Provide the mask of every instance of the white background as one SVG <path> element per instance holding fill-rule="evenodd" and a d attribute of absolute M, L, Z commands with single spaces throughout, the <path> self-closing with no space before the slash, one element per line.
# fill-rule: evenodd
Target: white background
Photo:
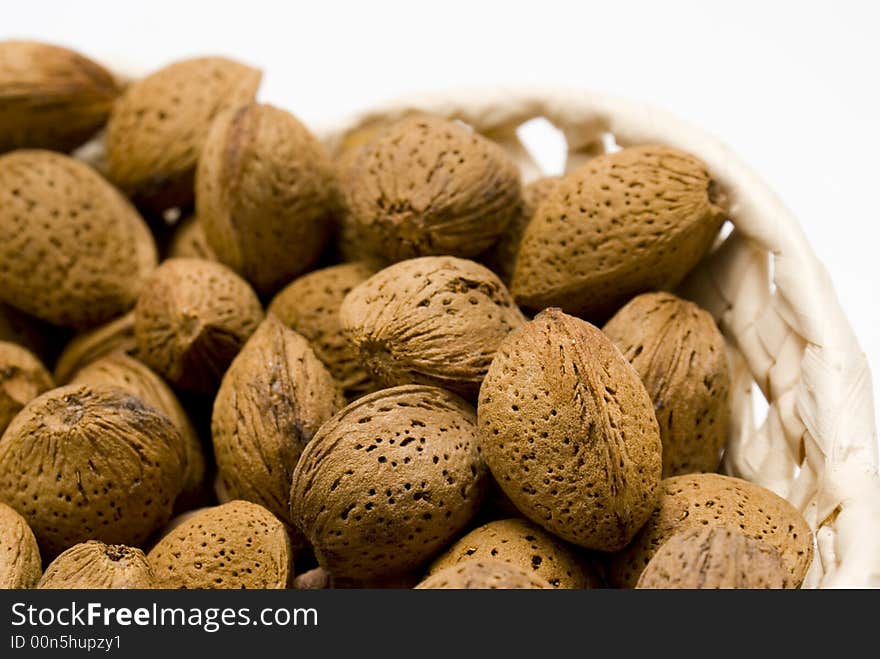
<path fill-rule="evenodd" d="M 837 291 L 876 374 L 880 371 L 880 228 L 880 4 L 869 0 L 846 2 L 621 2 L 489 2 L 446 0 L 431 2 L 267 2 L 252 0 L 201 2 L 154 0 L 147 2 L 48 2 L 28 0 L 4 5 L 0 38 L 27 37 L 69 45 L 101 60 L 144 71 L 189 54 L 227 54 L 262 67 L 266 71 L 260 99 L 286 107 L 308 123 L 324 122 L 408 92 L 467 86 L 563 85 L 616 93 L 662 106 L 724 138 L 773 186 L 801 220 L 814 248 L 831 272 Z"/>

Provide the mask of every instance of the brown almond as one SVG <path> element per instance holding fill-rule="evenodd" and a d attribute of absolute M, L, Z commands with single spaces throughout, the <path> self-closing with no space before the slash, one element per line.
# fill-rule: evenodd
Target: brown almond
<path fill-rule="evenodd" d="M 419 385 L 409 385 L 379 391 L 360 398 L 326 422 L 305 449 L 294 472 L 291 500 L 293 520 L 311 543 L 319 564 L 335 577 L 359 580 L 385 579 L 411 572 L 421 567 L 460 532 L 478 510 L 485 491 L 487 473 L 478 451 L 474 411 L 464 400 L 442 389 Z"/>
<path fill-rule="evenodd" d="M 551 585 L 532 572 L 510 563 L 491 559 L 482 558 L 467 560 L 453 564 L 427 577 L 414 588 L 418 589 L 553 589 Z"/>
<path fill-rule="evenodd" d="M 410 259 L 385 268 L 352 290 L 344 299 L 339 314 L 342 330 L 358 352 L 360 361 L 376 381 L 387 386 L 411 383 L 421 383 L 447 388 L 467 397 L 474 398 L 499 345 L 511 330 L 522 324 L 525 320 L 503 284 L 494 273 L 473 261 L 445 256 Z"/>
<path fill-rule="evenodd" d="M 642 589 L 779 589 L 794 588 L 791 572 L 785 565 L 779 552 L 767 543 L 748 537 L 738 528 L 715 526 L 704 526 L 687 530 L 673 536 L 664 542 L 642 573 L 636 587 Z"/>
<path fill-rule="evenodd" d="M 544 580 L 554 588 L 571 589 L 597 588 L 599 581 L 573 548 L 551 535 L 535 524 L 525 519 L 514 518 L 493 521 L 471 531 L 456 542 L 431 564 L 427 575 L 432 575 L 449 567 L 471 559 L 491 559 L 506 562 Z"/>
<path fill-rule="evenodd" d="M 127 391 L 168 416 L 180 433 L 183 442 L 184 464 L 184 477 L 181 492 L 175 504 L 176 510 L 189 509 L 204 498 L 206 465 L 203 449 L 195 428 L 172 390 L 162 379 L 143 363 L 121 352 L 116 352 L 92 362 L 77 372 L 71 380 L 73 384 L 116 387 Z"/>
<path fill-rule="evenodd" d="M 192 215 L 180 222 L 173 235 L 168 250 L 168 258 L 195 258 L 213 261 L 218 261 L 217 256 L 208 243 L 203 228 L 196 215 Z"/>
<path fill-rule="evenodd" d="M 13 343 L 0 341 L 0 437 L 11 421 L 27 403 L 54 386 L 50 375 L 38 358 L 25 348 Z"/>
<path fill-rule="evenodd" d="M 483 456 L 502 489 L 523 514 L 552 533 L 576 545 L 603 551 L 617 551 L 627 544 L 652 513 L 661 474 L 661 443 L 651 401 L 633 368 L 597 327 L 551 308 L 509 335 L 499 348 L 480 391 L 478 414 Z"/>
<path fill-rule="evenodd" d="M 21 148 L 42 148 L 65 152 L 73 150 L 93 136 L 106 120 L 119 89 L 112 75 L 97 63 L 69 49 L 38 42 L 13 40 L 0 42 L 0 153 Z"/>
<path fill-rule="evenodd" d="M 20 150 L 0 157 L 0 300 L 51 323 L 81 329 L 94 326 L 124 313 L 134 305 L 146 278 L 156 265 L 156 248 L 146 224 L 130 204 L 89 166 L 63 155 L 46 151 Z"/>
<path fill-rule="evenodd" d="M 42 566 L 38 545 L 33 533 L 26 521 L 17 511 L 0 501 L 0 590 L 17 589 L 29 589 L 35 587 L 40 578 Z"/>
<path fill-rule="evenodd" d="M 317 261 L 331 230 L 338 203 L 336 184 L 330 159 L 323 146 L 292 114 L 270 105 L 253 103 L 221 114 L 213 122 L 198 164 L 196 180 L 196 199 L 198 215 L 208 243 L 218 258 L 248 280 L 261 295 L 273 294 L 298 275 L 311 269 Z"/>
<path fill-rule="evenodd" d="M 307 340 L 269 315 L 247 342 L 226 373 L 214 403 L 212 425 L 213 446 L 220 476 L 228 498 L 251 501 L 262 505 L 293 529 L 290 517 L 290 492 L 293 472 L 302 452 L 323 423 L 343 406 L 344 400 L 331 375 L 316 356 Z M 295 550 L 300 549 L 305 541 L 297 531 L 290 536 Z"/>
<path fill-rule="evenodd" d="M 364 262 L 353 262 L 316 270 L 295 280 L 276 295 L 267 310 L 278 317 L 283 323 L 309 340 L 318 358 L 322 361 L 350 400 L 377 388 L 359 361 L 357 351 L 344 335 L 340 324 L 339 311 L 345 296 L 354 288 L 374 274 L 374 270 Z"/>
<path fill-rule="evenodd" d="M 653 290 L 672 290 L 709 250 L 726 216 L 723 201 L 704 163 L 688 154 L 666 146 L 639 146 L 596 157 L 567 175 L 540 205 L 523 236 L 510 288 L 519 305 L 535 311 L 555 305 L 572 314 L 595 320 L 605 320 L 634 295 Z"/>
<path fill-rule="evenodd" d="M 514 163 L 500 147 L 461 124 L 438 117 L 418 115 L 404 118 L 385 126 L 359 151 L 353 164 L 345 169 L 343 183 L 348 210 L 367 251 L 390 262 L 426 255 L 476 256 L 492 245 L 519 211 L 520 199 L 519 174 Z"/>
<path fill-rule="evenodd" d="M 144 554 L 140 549 L 123 545 L 109 545 L 96 541 L 88 541 L 74 546 L 61 553 L 47 568 L 37 587 L 41 589 L 152 589 L 158 587 L 157 579 Z"/>
<path fill-rule="evenodd" d="M 285 527 L 275 516 L 258 504 L 242 501 L 231 502 L 201 511 L 177 526 L 160 540 L 148 554 L 148 559 L 159 577 L 163 588 L 210 589 L 285 589 L 292 582 L 294 569 L 291 549 Z"/>
<path fill-rule="evenodd" d="M 724 339 L 710 314 L 694 304 L 669 293 L 651 293 L 637 296 L 621 309 L 602 329 L 635 368 L 653 401 L 663 448 L 663 477 L 696 472 L 708 472 L 717 470 L 723 448 L 727 441 L 730 418 L 729 394 L 730 378 Z"/>
<path fill-rule="evenodd" d="M 214 393 L 229 365 L 263 318 L 262 308 L 256 295 L 249 285 L 234 272 L 222 264 L 198 259 L 170 259 L 162 263 L 148 280 L 144 294 L 139 299 L 135 309 L 135 332 L 138 348 L 138 357 L 180 389 L 201 393 Z"/>
<path fill-rule="evenodd" d="M 92 330 L 78 334 L 67 344 L 58 359 L 54 371 L 55 381 L 59 384 L 65 384 L 79 370 L 104 356 L 117 352 L 123 352 L 130 355 L 136 355 L 137 349 L 134 328 L 134 312 L 132 311 Z"/>
<path fill-rule="evenodd" d="M 661 545 L 676 533 L 707 526 L 729 526 L 742 532 L 746 537 L 765 542 L 781 554 L 784 563 L 791 575 L 791 582 L 795 588 L 801 585 L 813 558 L 813 535 L 802 515 L 788 502 L 770 491 L 755 484 L 737 478 L 716 474 L 691 474 L 664 479 L 661 483 L 656 506 L 649 519 L 630 545 L 611 560 L 608 578 L 615 584 L 622 587 L 634 587 L 641 574 Z"/>
<path fill-rule="evenodd" d="M 20 311 L 9 305 L 0 302 L 0 340 L 18 344 L 34 353 L 47 365 L 55 362 L 64 344 L 69 338 L 67 331 L 52 325 Z"/>
<path fill-rule="evenodd" d="M 68 385 L 48 392 L 31 401 L 13 420 L 0 441 L 0 500 L 6 501 L 26 519 L 38 541 L 43 558 L 50 560 L 74 544 L 94 539 L 113 544 L 140 545 L 169 519 L 174 501 L 180 491 L 183 473 L 182 441 L 179 433 L 167 416 L 136 397 L 120 389 L 82 385 Z"/>
<path fill-rule="evenodd" d="M 142 204 L 155 211 L 188 206 L 193 201 L 195 169 L 213 119 L 225 109 L 234 108 L 251 102 L 261 81 L 261 71 L 222 57 L 202 57 L 175 62 L 128 86 L 125 92 L 114 105 L 107 127 L 106 143 L 109 177 L 138 204 Z"/>

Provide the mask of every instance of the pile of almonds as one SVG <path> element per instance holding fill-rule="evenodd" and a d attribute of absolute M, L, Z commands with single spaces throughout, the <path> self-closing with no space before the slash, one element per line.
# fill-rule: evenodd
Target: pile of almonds
<path fill-rule="evenodd" d="M 513 157 L 463 123 L 421 113 L 372 124 L 347 138 L 333 154 L 290 112 L 255 101 L 262 73 L 220 56 L 178 61 L 128 85 L 77 52 L 40 43 L 6 41 L 0 52 L 0 588 L 55 588 L 798 588 L 812 562 L 813 534 L 797 510 L 779 496 L 754 484 L 717 473 L 730 430 L 730 378 L 725 342 L 711 315 L 673 292 L 712 247 L 727 216 L 724 194 L 700 159 L 666 145 L 642 145 L 598 155 L 565 175 L 523 184 Z M 103 157 L 84 162 L 77 148 L 97 138 Z"/>

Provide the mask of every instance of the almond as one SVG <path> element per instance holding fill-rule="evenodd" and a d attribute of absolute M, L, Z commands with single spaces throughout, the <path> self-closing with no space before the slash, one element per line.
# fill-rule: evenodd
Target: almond
<path fill-rule="evenodd" d="M 414 587 L 418 589 L 553 589 L 551 585 L 538 576 L 523 568 L 506 562 L 490 559 L 472 559 L 451 565 L 431 575 Z"/>
<path fill-rule="evenodd" d="M 122 545 L 109 545 L 96 541 L 88 541 L 74 546 L 61 553 L 47 568 L 37 587 L 41 589 L 150 589 L 158 587 L 157 579 L 143 552 L 139 549 Z"/>
<path fill-rule="evenodd" d="M 0 590 L 34 588 L 41 577 L 42 567 L 38 545 L 33 533 L 26 521 L 17 511 L 0 501 Z"/>
<path fill-rule="evenodd" d="M 208 243 L 203 228 L 196 215 L 192 215 L 180 222 L 179 226 L 174 231 L 168 251 L 168 258 L 198 258 L 217 262 L 217 256 Z"/>
<path fill-rule="evenodd" d="M 65 384 L 77 371 L 104 356 L 117 352 L 123 352 L 130 355 L 136 354 L 137 350 L 134 328 L 134 311 L 98 327 L 75 336 L 65 347 L 58 359 L 54 371 L 55 382 Z"/>
<path fill-rule="evenodd" d="M 11 421 L 27 403 L 54 386 L 51 376 L 35 355 L 17 344 L 0 341 L 0 437 Z"/>

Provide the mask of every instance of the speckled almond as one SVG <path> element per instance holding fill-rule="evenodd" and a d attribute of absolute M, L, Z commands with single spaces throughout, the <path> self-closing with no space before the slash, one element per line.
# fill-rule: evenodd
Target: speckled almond
<path fill-rule="evenodd" d="M 293 472 L 302 452 L 323 423 L 344 405 L 343 398 L 333 378 L 316 356 L 307 340 L 281 323 L 275 316 L 269 315 L 247 342 L 226 373 L 214 403 L 212 425 L 213 446 L 220 476 L 228 498 L 251 501 L 262 505 L 293 529 L 290 517 L 290 492 Z M 290 535 L 295 551 L 303 546 L 304 540 L 298 532 Z"/>
<path fill-rule="evenodd" d="M 261 80 L 261 71 L 222 57 L 202 57 L 175 62 L 130 85 L 114 106 L 107 127 L 106 143 L 109 177 L 137 202 L 158 211 L 168 208 L 186 206 L 193 201 L 195 169 L 213 119 L 225 109 L 235 108 L 252 101 Z"/>
<path fill-rule="evenodd" d="M 175 504 L 176 510 L 186 510 L 204 498 L 206 464 L 203 449 L 195 428 L 172 390 L 162 379 L 143 363 L 121 352 L 116 352 L 90 363 L 77 372 L 70 382 L 76 384 L 118 387 L 138 397 L 146 403 L 166 414 L 177 428 L 183 441 L 183 450 L 185 459 L 183 488 Z"/>
<path fill-rule="evenodd" d="M 38 358 L 25 348 L 13 343 L 0 341 L 0 437 L 17 413 L 30 401 L 54 386 L 50 375 Z"/>
<path fill-rule="evenodd" d="M 82 329 L 107 321 L 130 309 L 142 290 L 145 279 L 156 265 L 156 248 L 146 225 L 131 205 L 90 167 L 69 157 L 47 151 L 21 150 L 0 157 L 0 300 L 51 323 Z"/>
<path fill-rule="evenodd" d="M 120 389 L 82 385 L 68 385 L 48 392 L 30 402 L 11 423 L 0 441 L 0 500 L 6 501 L 26 519 L 38 541 L 42 557 L 50 560 L 74 544 L 94 539 L 113 544 L 140 545 L 169 519 L 174 501 L 181 489 L 183 473 L 183 453 L 181 435 L 165 414 L 147 405 L 140 399 Z"/>
<path fill-rule="evenodd" d="M 195 258 L 213 261 L 218 260 L 217 256 L 208 243 L 203 228 L 196 215 L 192 215 L 180 222 L 173 235 L 168 250 L 168 258 Z"/>
<path fill-rule="evenodd" d="M 500 347 L 480 391 L 478 414 L 483 455 L 498 483 L 523 514 L 552 533 L 576 545 L 603 551 L 618 551 L 628 543 L 653 511 L 661 470 L 661 443 L 652 404 L 635 370 L 597 327 L 551 308 L 509 335 Z"/>
<path fill-rule="evenodd" d="M 144 554 L 140 549 L 123 545 L 109 545 L 96 541 L 88 541 L 71 547 L 58 556 L 47 568 L 38 585 L 38 589 L 151 589 L 159 587 L 155 575 Z"/>
<path fill-rule="evenodd" d="M 164 262 L 147 281 L 146 289 L 135 307 L 135 332 L 138 348 L 138 357 L 180 389 L 202 393 L 214 393 L 229 365 L 263 318 L 262 306 L 252 288 L 234 272 L 222 264 L 198 259 L 171 259 Z"/>
<path fill-rule="evenodd" d="M 190 517 L 162 538 L 148 554 L 148 559 L 164 588 L 205 589 L 285 589 L 291 583 L 294 573 L 292 554 L 287 534 L 282 523 L 267 510 L 256 504 L 243 501 L 232 501 L 225 504 L 204 510 Z"/>
<path fill-rule="evenodd" d="M 331 231 L 339 203 L 336 182 L 331 162 L 321 143 L 290 113 L 267 104 L 250 104 L 218 115 L 210 129 L 198 166 L 196 180 L 197 212 L 207 240 L 218 259 L 242 275 L 262 295 L 272 294 L 296 277 L 314 266 Z"/>
<path fill-rule="evenodd" d="M 667 293 L 652 293 L 638 296 L 625 305 L 602 329 L 635 368 L 653 401 L 663 447 L 663 477 L 688 473 L 716 471 L 722 450 L 727 441 L 730 418 L 729 394 L 730 378 L 724 339 L 709 313 L 694 304 Z"/>
<path fill-rule="evenodd" d="M 293 520 L 310 541 L 320 564 L 336 578 L 363 580 L 394 577 L 419 569 L 462 530 L 479 508 L 487 482 L 486 471 L 478 451 L 474 411 L 464 400 L 440 388 L 411 385 L 383 390 L 360 398 L 327 421 L 306 447 L 294 472 L 291 500 Z"/>
<path fill-rule="evenodd" d="M 738 528 L 711 526 L 702 526 L 674 535 L 664 542 L 643 572 L 636 587 L 643 589 L 782 589 L 794 587 L 790 570 L 786 567 L 779 552 L 768 543 L 748 537 Z"/>
<path fill-rule="evenodd" d="M 726 216 L 722 196 L 713 182 L 705 164 L 688 154 L 666 146 L 640 146 L 597 157 L 563 177 L 560 183 L 539 206 L 522 239 L 510 289 L 520 305 L 535 311 L 556 305 L 569 313 L 595 320 L 604 320 L 634 295 L 648 291 L 673 289 L 710 248 Z"/>
<path fill-rule="evenodd" d="M 267 309 L 286 325 L 304 336 L 312 345 L 318 358 L 325 364 L 348 397 L 353 399 L 376 388 L 369 375 L 360 363 L 355 348 L 344 336 L 340 325 L 339 310 L 346 295 L 354 288 L 370 277 L 374 272 L 366 263 L 356 262 L 320 269 L 296 279 L 276 295 Z"/>
<path fill-rule="evenodd" d="M 4 503 L 0 502 L 0 590 L 17 589 L 29 589 L 35 587 L 40 578 L 42 567 L 38 545 L 33 533 L 24 518 L 12 508 Z"/>
<path fill-rule="evenodd" d="M 77 371 L 100 358 L 115 352 L 123 352 L 130 355 L 136 354 L 137 348 L 134 329 L 134 312 L 132 311 L 110 322 L 76 336 L 67 344 L 56 362 L 54 373 L 55 381 L 59 384 L 65 384 Z"/>
<path fill-rule="evenodd" d="M 515 215 L 500 238 L 488 252 L 481 258 L 506 284 L 510 283 L 520 245 L 527 226 L 532 219 L 540 203 L 556 188 L 560 181 L 560 177 L 541 177 L 522 188 L 522 202 L 519 213 Z"/>
<path fill-rule="evenodd" d="M 481 558 L 468 560 L 451 565 L 427 577 L 414 588 L 418 589 L 552 589 L 553 586 L 530 571 L 509 563 L 497 560 Z"/>
<path fill-rule="evenodd" d="M 575 550 L 530 521 L 518 518 L 490 522 L 471 531 L 456 542 L 432 563 L 427 574 L 431 575 L 464 561 L 474 559 L 488 559 L 499 560 L 515 566 L 544 580 L 555 588 L 570 589 L 581 589 L 597 587 L 600 583 L 597 577 L 578 555 Z"/>
<path fill-rule="evenodd" d="M 662 544 L 675 534 L 697 528 L 711 526 L 729 526 L 735 530 L 739 529 L 746 537 L 765 542 L 781 554 L 784 564 L 791 574 L 791 581 L 794 587 L 800 587 L 813 557 L 813 535 L 805 520 L 792 505 L 772 492 L 757 485 L 737 478 L 715 474 L 691 474 L 664 479 L 661 484 L 656 506 L 650 518 L 630 545 L 612 559 L 607 576 L 614 584 L 625 587 L 635 586 L 642 572 Z"/>
<path fill-rule="evenodd" d="M 424 255 L 476 256 L 492 245 L 519 211 L 520 199 L 519 174 L 514 163 L 500 147 L 462 125 L 442 118 L 419 115 L 404 118 L 381 129 L 358 153 L 352 165 L 345 170 L 342 182 L 349 212 L 366 250 L 391 262 Z"/>
<path fill-rule="evenodd" d="M 499 345 L 510 331 L 524 323 L 524 318 L 501 281 L 488 269 L 472 261 L 451 257 L 422 257 L 401 262 L 385 268 L 352 290 L 344 299 L 339 314 L 343 331 L 357 351 L 361 362 L 376 381 L 389 386 L 410 383 L 423 383 L 447 388 L 467 397 L 474 398 Z"/>
<path fill-rule="evenodd" d="M 71 50 L 43 43 L 13 40 L 0 42 L 0 152 L 23 148 L 43 148 L 59 151 L 69 151 L 84 143 L 104 124 L 119 90 L 116 82 L 109 72 L 93 61 Z"/>

